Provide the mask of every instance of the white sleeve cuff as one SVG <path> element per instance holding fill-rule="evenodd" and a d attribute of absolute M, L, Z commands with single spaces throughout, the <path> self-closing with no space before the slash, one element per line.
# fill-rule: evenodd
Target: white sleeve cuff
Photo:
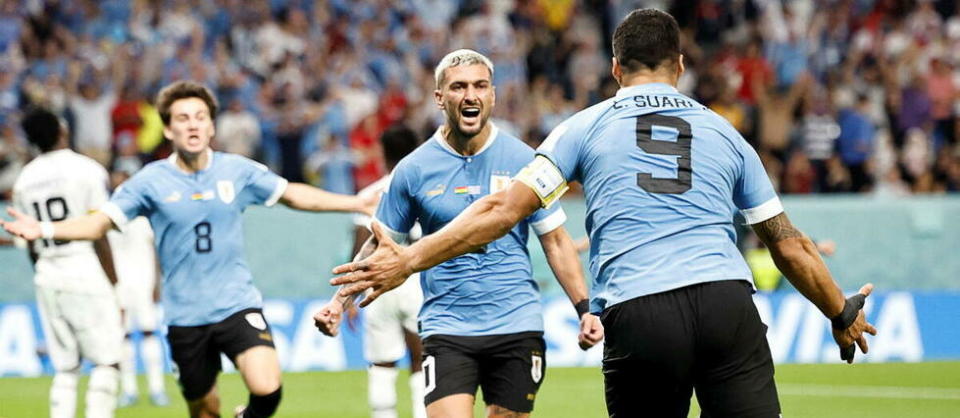
<path fill-rule="evenodd" d="M 264 202 L 264 206 L 270 207 L 276 204 L 279 200 L 286 190 L 289 183 L 285 178 L 281 178 L 277 185 L 274 191 L 268 199 Z"/>
<path fill-rule="evenodd" d="M 388 227 L 381 221 L 373 217 L 370 224 L 369 222 L 367 226 L 372 232 L 372 222 L 377 222 L 380 226 L 395 242 L 400 243 L 405 243 L 407 240 L 408 234 L 399 232 L 392 229 Z"/>
<path fill-rule="evenodd" d="M 775 196 L 774 197 L 760 205 L 753 208 L 743 209 L 739 212 L 745 217 L 745 224 L 750 225 L 762 222 L 782 213 L 784 210 L 779 197 Z"/>
<path fill-rule="evenodd" d="M 113 223 L 120 231 L 124 231 L 126 225 L 129 221 L 127 217 L 119 207 L 114 203 L 109 201 L 100 206 L 99 210 L 110 218 Z"/>
<path fill-rule="evenodd" d="M 531 223 L 531 226 L 536 234 L 540 236 L 548 233 L 563 225 L 567 218 L 562 208 L 561 208 L 556 211 L 545 218 L 539 221 Z"/>
<path fill-rule="evenodd" d="M 354 214 L 352 217 L 352 221 L 354 226 L 366 228 L 369 230 L 370 228 L 371 217 L 367 215 L 361 214 Z"/>

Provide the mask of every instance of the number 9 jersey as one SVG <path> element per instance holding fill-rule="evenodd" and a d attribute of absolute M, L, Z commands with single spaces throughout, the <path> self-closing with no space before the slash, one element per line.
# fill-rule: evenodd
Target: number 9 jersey
<path fill-rule="evenodd" d="M 733 219 L 738 208 L 750 225 L 782 213 L 782 207 L 756 152 L 726 120 L 667 84 L 652 83 L 622 88 L 614 97 L 582 111 L 558 125 L 537 150 L 539 155 L 550 160 L 566 181 L 582 180 L 587 202 L 586 228 L 591 240 L 590 269 L 595 281 L 592 291 L 591 311 L 597 312 L 622 301 L 704 282 L 737 279 L 750 281 L 752 276 L 737 247 Z"/>
<path fill-rule="evenodd" d="M 13 204 L 17 209 L 42 221 L 59 221 L 84 215 L 99 208 L 107 199 L 108 176 L 106 170 L 98 163 L 92 159 L 67 149 L 61 149 L 39 155 L 24 167 L 17 179 L 13 189 Z M 68 241 L 37 239 L 32 244 L 32 250 L 38 255 L 35 279 L 37 285 L 55 289 L 87 293 L 106 293 L 113 292 L 90 241 Z"/>
<path fill-rule="evenodd" d="M 252 275 L 244 257 L 243 211 L 251 204 L 273 206 L 286 189 L 287 181 L 260 164 L 241 156 L 209 151 L 207 167 L 191 174 L 178 169 L 175 153 L 167 159 L 150 163 L 119 187 L 109 201 L 101 209 L 121 230 L 129 220 L 146 215 L 155 233 L 155 242 L 163 273 L 163 287 L 162 302 L 167 324 L 178 326 L 193 326 L 216 323 L 243 309 L 262 307 L 262 297 L 252 282 Z"/>

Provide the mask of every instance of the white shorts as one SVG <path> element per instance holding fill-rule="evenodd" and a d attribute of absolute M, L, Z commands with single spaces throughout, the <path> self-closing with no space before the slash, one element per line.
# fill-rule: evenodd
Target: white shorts
<path fill-rule="evenodd" d="M 47 347 L 54 369 L 58 371 L 74 370 L 79 367 L 81 358 L 85 358 L 97 365 L 112 365 L 120 362 L 123 339 L 119 306 L 114 293 L 98 294 L 80 293 L 37 286 L 38 306 Z"/>
<path fill-rule="evenodd" d="M 373 303 L 365 308 L 364 327 L 364 355 L 366 360 L 371 363 L 393 362 L 402 358 L 406 351 L 403 329 L 418 334 L 417 318 L 423 299 L 420 283 L 420 275 L 418 273 L 411 276 L 400 286 L 382 295 Z"/>
<path fill-rule="evenodd" d="M 118 285 L 117 294 L 120 305 L 124 312 L 123 322 L 125 331 L 129 334 L 135 330 L 155 332 L 157 330 L 159 318 L 158 311 L 159 308 L 153 299 L 153 288 L 139 284 L 125 283 L 121 281 Z"/>

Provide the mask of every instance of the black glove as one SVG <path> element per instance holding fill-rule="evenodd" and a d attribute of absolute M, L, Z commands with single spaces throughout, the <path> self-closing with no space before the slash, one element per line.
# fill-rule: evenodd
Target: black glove
<path fill-rule="evenodd" d="M 835 317 L 831 318 L 832 328 L 838 331 L 843 331 L 850 327 L 855 321 L 860 311 L 863 307 L 865 302 L 866 296 L 859 293 L 846 299 L 844 307 L 841 313 Z M 840 347 L 840 353 L 841 359 L 848 362 L 853 360 L 855 353 L 855 341 L 847 347 Z"/>

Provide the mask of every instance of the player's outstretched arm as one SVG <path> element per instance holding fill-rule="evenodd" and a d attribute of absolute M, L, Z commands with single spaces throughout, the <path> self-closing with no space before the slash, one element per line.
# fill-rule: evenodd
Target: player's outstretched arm
<path fill-rule="evenodd" d="M 281 197 L 280 202 L 291 208 L 305 211 L 322 212 L 334 211 L 339 212 L 354 212 L 372 215 L 379 199 L 376 195 L 365 198 L 357 196 L 333 193 L 302 183 L 290 183 Z"/>
<path fill-rule="evenodd" d="M 580 322 L 580 332 L 578 338 L 581 349 L 588 349 L 603 340 L 603 328 L 597 316 L 590 313 L 588 295 L 586 284 L 576 245 L 570 237 L 565 228 L 561 226 L 545 234 L 538 236 L 545 253 L 548 263 L 559 283 L 575 308 Z"/>
<path fill-rule="evenodd" d="M 435 233 L 428 235 L 409 247 L 399 247 L 375 222 L 372 229 L 379 243 L 375 252 L 368 259 L 339 266 L 333 270 L 333 274 L 351 274 L 334 278 L 330 283 L 336 285 L 351 284 L 344 289 L 346 294 L 357 294 L 368 288 L 375 290 L 362 301 L 360 307 L 366 306 L 382 294 L 400 285 L 407 277 L 415 272 L 422 271 L 454 257 L 473 251 L 505 235 L 516 224 L 540 208 L 540 201 L 534 191 L 524 184 L 514 180 L 506 190 L 486 196 L 472 204 L 452 221 Z"/>
<path fill-rule="evenodd" d="M 96 240 L 103 237 L 113 224 L 110 218 L 105 214 L 99 211 L 79 217 L 56 222 L 41 222 L 9 206 L 6 211 L 13 218 L 12 222 L 0 219 L 0 225 L 9 233 L 29 241 L 39 239 L 78 240 Z"/>
<path fill-rule="evenodd" d="M 798 291 L 817 306 L 825 316 L 831 319 L 834 329 L 834 337 L 841 349 L 841 357 L 849 363 L 853 362 L 853 346 L 855 342 L 865 354 L 868 350 L 864 332 L 876 335 L 876 329 L 866 321 L 862 309 L 864 300 L 872 291 L 872 283 L 863 286 L 857 296 L 846 299 L 820 257 L 816 245 L 792 225 L 784 212 L 780 214 L 757 224 L 751 225 L 758 236 L 769 249 L 776 265 Z"/>

